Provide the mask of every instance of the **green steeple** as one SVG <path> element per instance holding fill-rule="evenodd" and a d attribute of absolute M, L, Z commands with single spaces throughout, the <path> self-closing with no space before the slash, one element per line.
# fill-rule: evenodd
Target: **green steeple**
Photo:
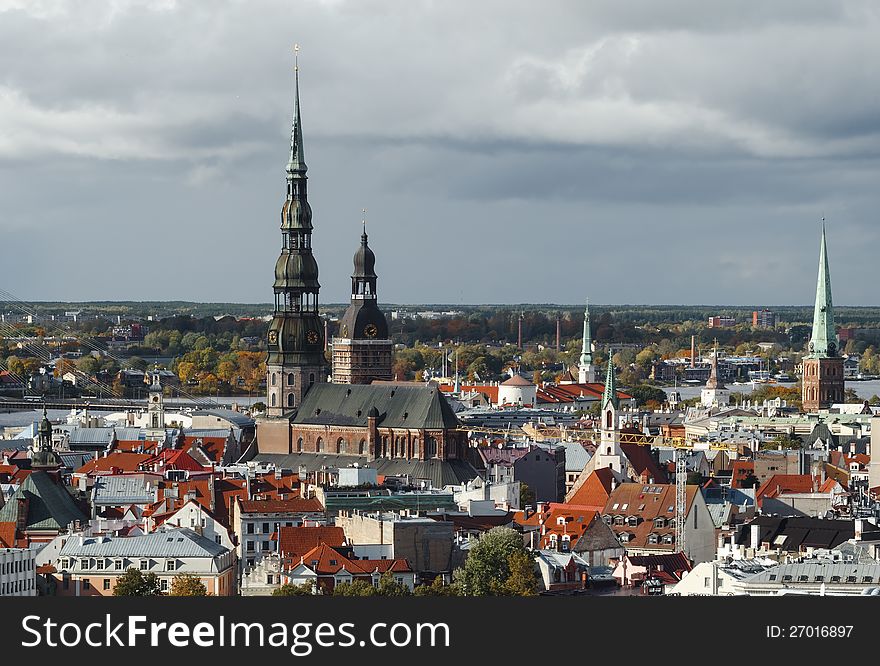
<path fill-rule="evenodd" d="M 610 399 L 615 409 L 619 408 L 619 401 L 616 388 L 616 379 L 613 364 L 610 356 L 612 351 L 609 348 L 609 357 L 607 373 L 602 403 L 603 409 Z"/>
<path fill-rule="evenodd" d="M 590 326 L 590 318 L 588 300 L 585 308 L 582 344 L 582 349 L 579 364 L 581 367 L 592 364 L 593 360 L 592 353 L 592 348 Z"/>
<path fill-rule="evenodd" d="M 820 248 L 819 266 L 812 334 L 809 346 L 809 356 L 815 358 L 823 358 L 834 357 L 838 355 L 838 339 L 834 321 L 830 275 L 827 255 L 824 219 L 823 224 Z"/>
<path fill-rule="evenodd" d="M 287 167 L 288 178 L 291 179 L 297 176 L 304 177 L 307 169 L 304 159 L 303 144 L 301 121 L 298 76 L 298 62 L 295 66 L 295 99 L 294 112 L 291 130 L 291 140 L 289 160 Z"/>

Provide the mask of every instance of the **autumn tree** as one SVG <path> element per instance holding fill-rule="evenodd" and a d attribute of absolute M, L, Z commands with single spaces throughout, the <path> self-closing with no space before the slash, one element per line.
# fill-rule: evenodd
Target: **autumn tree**
<path fill-rule="evenodd" d="M 137 568 L 128 568 L 126 572 L 117 579 L 116 585 L 113 591 L 113 596 L 163 596 L 161 589 L 160 582 L 156 574 L 150 572 L 145 574 Z"/>
<path fill-rule="evenodd" d="M 312 596 L 314 593 L 314 588 L 312 583 L 305 582 L 301 584 L 285 583 L 272 592 L 272 596 Z"/>
<path fill-rule="evenodd" d="M 175 576 L 172 580 L 170 596 L 208 596 L 207 589 L 200 577 L 190 574 L 183 573 Z"/>

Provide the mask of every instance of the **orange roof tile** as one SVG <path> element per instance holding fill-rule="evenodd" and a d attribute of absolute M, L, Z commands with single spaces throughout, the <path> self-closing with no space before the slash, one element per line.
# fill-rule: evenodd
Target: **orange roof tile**
<path fill-rule="evenodd" d="M 75 473 L 80 474 L 89 475 L 99 473 L 105 473 L 118 474 L 124 472 L 133 472 L 138 470 L 141 464 L 151 458 L 149 454 L 111 451 L 108 455 L 93 459 L 82 465 Z"/>
<path fill-rule="evenodd" d="M 606 467 L 594 470 L 570 499 L 568 503 L 578 505 L 590 507 L 600 511 L 604 508 L 612 491 L 614 483 L 614 475 L 611 469 Z"/>

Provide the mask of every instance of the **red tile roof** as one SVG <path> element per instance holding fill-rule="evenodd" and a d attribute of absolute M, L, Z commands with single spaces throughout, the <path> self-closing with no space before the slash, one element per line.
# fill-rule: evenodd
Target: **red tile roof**
<path fill-rule="evenodd" d="M 0 547 L 8 548 L 12 548 L 16 547 L 16 522 L 0 522 Z"/>
<path fill-rule="evenodd" d="M 239 500 L 240 511 L 243 513 L 315 513 L 324 511 L 324 507 L 317 498 L 312 498 L 308 499 L 300 497 L 293 497 L 286 499 L 243 500 Z"/>
<path fill-rule="evenodd" d="M 299 558 L 322 543 L 332 547 L 342 547 L 345 543 L 345 535 L 342 527 L 326 526 L 316 527 L 280 527 L 279 550 L 286 559 L 294 559 L 298 562 Z"/>
<path fill-rule="evenodd" d="M 153 457 L 147 454 L 126 452 L 111 451 L 108 455 L 91 460 L 82 465 L 75 473 L 86 475 L 91 475 L 101 473 L 117 474 L 125 472 L 133 472 L 138 470 L 141 464 Z"/>
<path fill-rule="evenodd" d="M 344 569 L 354 576 L 368 575 L 377 572 L 382 573 L 386 571 L 403 572 L 410 572 L 411 568 L 406 560 L 350 560 L 333 548 L 325 544 L 320 544 L 311 550 L 302 557 L 302 562 L 319 575 L 333 575 Z"/>
<path fill-rule="evenodd" d="M 569 498 L 568 503 L 576 505 L 591 507 L 600 512 L 604 508 L 612 491 L 614 483 L 614 475 L 612 470 L 606 467 L 595 470 L 591 473 L 577 491 Z"/>
<path fill-rule="evenodd" d="M 830 492 L 819 490 L 820 483 L 818 477 L 814 477 L 810 475 L 799 475 L 777 474 L 772 476 L 760 486 L 756 492 L 756 504 L 761 508 L 764 498 L 775 498 L 783 494 L 796 493 Z"/>
<path fill-rule="evenodd" d="M 631 537 L 627 540 L 620 543 L 627 548 L 674 549 L 673 543 L 662 544 L 662 537 L 669 535 L 674 536 L 674 523 L 669 522 L 675 519 L 676 489 L 675 484 L 661 484 L 623 483 L 612 492 L 602 512 L 603 516 L 608 515 L 612 517 L 611 528 L 619 538 L 625 533 Z M 687 512 L 689 513 L 699 489 L 697 485 L 686 485 Z M 651 533 L 658 535 L 658 543 L 654 544 L 649 542 Z M 626 520 L 633 516 L 638 520 L 635 526 L 630 526 Z M 656 527 L 654 523 L 655 519 L 663 519 L 664 527 Z M 617 516 L 624 518 L 624 524 L 620 525 L 614 524 Z"/>

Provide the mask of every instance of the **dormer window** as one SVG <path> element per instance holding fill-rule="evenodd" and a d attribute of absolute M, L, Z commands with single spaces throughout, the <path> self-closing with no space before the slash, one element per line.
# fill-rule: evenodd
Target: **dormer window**
<path fill-rule="evenodd" d="M 624 525 L 624 517 L 620 515 L 614 517 L 614 524 L 620 526 Z"/>
<path fill-rule="evenodd" d="M 656 544 L 659 542 L 658 535 L 655 533 L 651 533 L 648 538 L 648 543 L 651 544 Z"/>
<path fill-rule="evenodd" d="M 627 524 L 632 527 L 637 527 L 639 523 L 639 518 L 636 516 L 629 516 L 627 519 Z"/>
<path fill-rule="evenodd" d="M 654 527 L 659 528 L 664 528 L 666 523 L 665 519 L 663 518 L 655 518 L 653 522 Z"/>

